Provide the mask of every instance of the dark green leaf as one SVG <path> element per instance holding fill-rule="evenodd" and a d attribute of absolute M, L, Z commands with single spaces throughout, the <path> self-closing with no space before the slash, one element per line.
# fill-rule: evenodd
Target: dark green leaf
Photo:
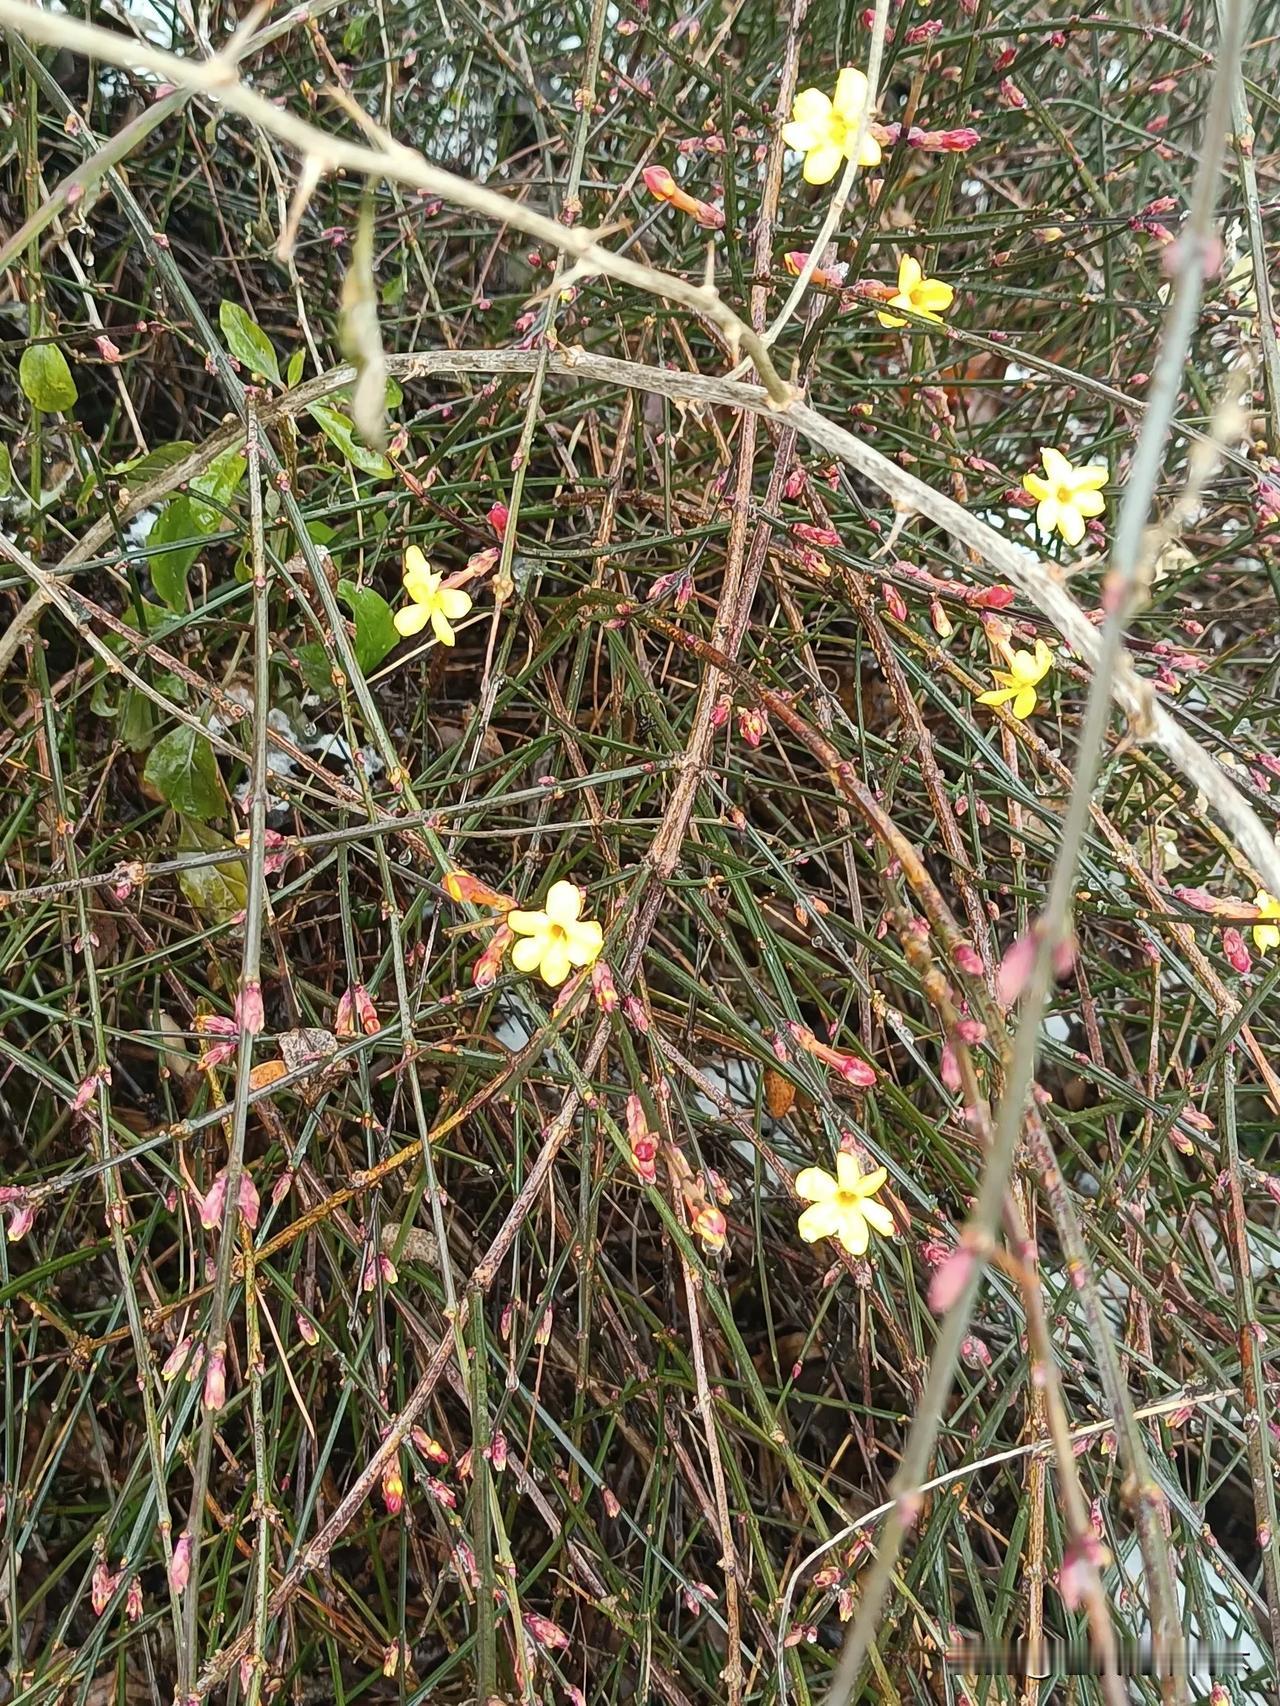
<path fill-rule="evenodd" d="M 362 672 L 366 675 L 371 673 L 397 644 L 399 640 L 391 608 L 385 599 L 375 590 L 344 581 L 338 585 L 337 594 L 352 612 L 355 626 L 355 653 Z"/>
<path fill-rule="evenodd" d="M 274 350 L 266 335 L 246 311 L 236 303 L 224 299 L 219 307 L 219 324 L 231 354 L 251 371 L 280 384 L 280 374 Z"/>
<path fill-rule="evenodd" d="M 390 464 L 384 456 L 358 443 L 355 438 L 353 425 L 350 419 L 329 405 L 313 404 L 308 411 L 327 437 L 355 467 L 376 477 L 389 478 L 393 471 Z"/>
<path fill-rule="evenodd" d="M 207 819 L 219 816 L 224 808 L 224 798 L 214 751 L 208 739 L 186 724 L 181 724 L 159 740 L 153 748 L 145 766 L 144 779 L 166 802 L 185 816 Z"/>
<path fill-rule="evenodd" d="M 73 408 L 78 399 L 78 391 L 66 358 L 58 346 L 51 343 L 39 343 L 27 346 L 19 361 L 19 382 L 24 393 L 36 409 L 49 413 L 64 412 Z"/>
<path fill-rule="evenodd" d="M 172 611 L 185 611 L 187 603 L 187 578 L 191 567 L 203 546 L 213 518 L 207 506 L 199 504 L 187 494 L 180 494 L 169 502 L 161 512 L 148 537 L 148 549 L 157 553 L 149 558 L 151 578 L 157 594 Z"/>

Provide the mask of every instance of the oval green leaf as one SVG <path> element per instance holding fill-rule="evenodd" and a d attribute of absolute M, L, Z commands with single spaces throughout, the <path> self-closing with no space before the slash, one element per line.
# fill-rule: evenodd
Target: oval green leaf
<path fill-rule="evenodd" d="M 159 740 L 150 753 L 144 771 L 144 780 L 171 806 L 185 817 L 208 819 L 219 816 L 224 808 L 224 798 L 214 751 L 208 739 L 186 724 L 181 724 Z"/>
<path fill-rule="evenodd" d="M 19 382 L 24 393 L 36 409 L 49 413 L 65 412 L 73 408 L 78 399 L 78 391 L 66 358 L 59 347 L 51 343 L 41 343 L 28 346 L 21 356 L 19 366 Z"/>

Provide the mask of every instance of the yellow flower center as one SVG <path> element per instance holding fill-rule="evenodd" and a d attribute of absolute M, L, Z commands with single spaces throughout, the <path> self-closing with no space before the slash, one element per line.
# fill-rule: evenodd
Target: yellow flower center
<path fill-rule="evenodd" d="M 835 1204 L 843 1212 L 860 1206 L 862 1199 L 860 1192 L 842 1189 L 838 1189 L 834 1198 Z"/>
<path fill-rule="evenodd" d="M 1075 502 L 1075 494 L 1069 486 L 1064 484 L 1058 486 L 1055 495 L 1056 501 L 1061 505 L 1069 505 Z"/>

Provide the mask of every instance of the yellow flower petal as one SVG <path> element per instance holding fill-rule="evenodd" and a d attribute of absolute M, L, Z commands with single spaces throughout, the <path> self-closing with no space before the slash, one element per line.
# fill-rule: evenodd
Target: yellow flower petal
<path fill-rule="evenodd" d="M 814 86 L 798 92 L 793 103 L 793 121 L 798 124 L 804 124 L 826 135 L 832 111 L 832 101 L 824 92 Z"/>
<path fill-rule="evenodd" d="M 841 147 L 833 143 L 825 141 L 806 154 L 803 170 L 804 181 L 817 185 L 823 185 L 831 181 L 840 169 L 844 157 Z"/>
<path fill-rule="evenodd" d="M 860 1256 L 865 1253 L 869 1240 L 868 1224 L 861 1210 L 847 1210 L 842 1219 L 839 1234 L 839 1241 L 851 1255 Z"/>
<path fill-rule="evenodd" d="M 1044 500 L 1050 497 L 1050 488 L 1046 480 L 1041 476 L 1033 472 L 1029 472 L 1023 476 L 1022 484 L 1024 489 L 1029 495 L 1038 500 Z"/>
<path fill-rule="evenodd" d="M 433 604 L 431 611 L 431 623 L 434 634 L 438 642 L 447 647 L 453 647 L 455 643 L 455 638 L 453 630 L 448 621 L 438 606 Z"/>
<path fill-rule="evenodd" d="M 841 1212 L 833 1201 L 814 1202 L 799 1215 L 796 1231 L 804 1242 L 811 1243 L 836 1235 L 842 1223 Z"/>
<path fill-rule="evenodd" d="M 1047 535 L 1057 530 L 1061 513 L 1061 507 L 1056 498 L 1051 495 L 1045 497 L 1038 505 L 1036 513 L 1036 521 L 1041 532 Z"/>
<path fill-rule="evenodd" d="M 516 969 L 527 974 L 536 970 L 543 956 L 545 938 L 540 935 L 532 935 L 523 937 L 514 944 L 512 950 L 512 962 Z"/>
<path fill-rule="evenodd" d="M 883 327 L 892 329 L 901 327 L 908 323 L 901 317 L 880 310 L 876 316 Z M 903 305 L 898 297 L 891 300 L 896 305 Z"/>
<path fill-rule="evenodd" d="M 412 576 L 420 577 L 430 572 L 430 565 L 421 549 L 415 545 L 411 545 L 404 551 L 403 566 L 403 572 L 406 579 Z"/>
<path fill-rule="evenodd" d="M 865 75 L 859 68 L 845 67 L 838 73 L 833 102 L 834 111 L 850 126 L 856 124 L 866 109 L 868 102 L 868 83 Z"/>
<path fill-rule="evenodd" d="M 841 1150 L 836 1156 L 836 1173 L 840 1191 L 848 1193 L 856 1190 L 861 1175 L 858 1162 L 852 1154 Z"/>
<path fill-rule="evenodd" d="M 898 296 L 907 298 L 907 305 L 910 305 L 912 293 L 922 280 L 923 274 L 920 262 L 910 255 L 903 255 L 900 260 L 898 275 Z"/>
<path fill-rule="evenodd" d="M 1058 521 L 1058 530 L 1065 541 L 1072 546 L 1078 545 L 1084 537 L 1086 529 L 1084 518 L 1075 505 L 1060 505 Z"/>
<path fill-rule="evenodd" d="M 472 597 L 462 588 L 441 588 L 437 595 L 438 605 L 445 617 L 451 620 L 458 620 L 466 616 L 472 608 Z"/>
<path fill-rule="evenodd" d="M 868 132 L 863 141 L 858 158 L 859 164 L 864 167 L 873 167 L 879 164 L 882 158 L 881 144 Z"/>
<path fill-rule="evenodd" d="M 547 933 L 551 921 L 544 911 L 529 911 L 516 909 L 507 913 L 505 922 L 517 935 L 530 936 Z"/>
<path fill-rule="evenodd" d="M 824 1170 L 816 1167 L 808 1167 L 800 1171 L 795 1177 L 795 1190 L 802 1199 L 812 1202 L 826 1202 L 835 1196 L 838 1187 L 835 1179 Z"/>
<path fill-rule="evenodd" d="M 594 920 L 575 922 L 566 928 L 567 949 L 571 963 L 577 968 L 592 964 L 601 952 L 603 944 L 603 932 L 600 923 Z"/>
<path fill-rule="evenodd" d="M 887 1181 L 888 1176 L 887 1171 L 883 1166 L 878 1166 L 865 1174 L 858 1180 L 856 1188 L 862 1197 L 871 1197 L 882 1188 Z"/>
<path fill-rule="evenodd" d="M 394 627 L 403 637 L 410 637 L 420 632 L 427 622 L 429 613 L 423 605 L 415 603 L 397 610 L 393 616 Z"/>
<path fill-rule="evenodd" d="M 1100 491 L 1093 489 L 1083 489 L 1076 492 L 1073 500 L 1075 509 L 1084 517 L 1094 517 L 1103 513 L 1106 506 L 1106 500 Z"/>
<path fill-rule="evenodd" d="M 1044 678 L 1051 668 L 1053 663 L 1053 652 L 1046 642 L 1041 638 L 1036 640 L 1033 657 L 1034 680 L 1038 682 Z"/>
<path fill-rule="evenodd" d="M 877 1201 L 867 1199 L 860 1207 L 864 1219 L 873 1230 L 885 1237 L 893 1236 L 896 1230 L 894 1218 L 887 1206 Z"/>
<path fill-rule="evenodd" d="M 929 313 L 945 311 L 952 305 L 954 298 L 954 290 L 952 286 L 938 279 L 924 279 L 915 293 L 915 299 L 918 309 Z"/>
<path fill-rule="evenodd" d="M 1033 714 L 1036 708 L 1038 695 L 1035 686 L 1029 684 L 1020 689 L 1014 698 L 1011 708 L 1014 716 L 1019 720 L 1025 720 Z"/>
<path fill-rule="evenodd" d="M 1040 454 L 1045 471 L 1051 481 L 1058 484 L 1070 485 L 1074 470 L 1070 462 L 1061 452 L 1054 448 L 1042 448 Z"/>
<path fill-rule="evenodd" d="M 1280 925 L 1272 924 L 1254 924 L 1252 931 L 1253 940 L 1259 952 L 1264 954 L 1280 947 Z"/>
<path fill-rule="evenodd" d="M 547 941 L 541 958 L 540 973 L 544 981 L 552 988 L 558 988 L 567 979 L 571 967 L 567 944 L 562 937 L 553 937 Z"/>
<path fill-rule="evenodd" d="M 1077 492 L 1099 489 L 1107 484 L 1109 477 L 1109 469 L 1106 463 L 1087 465 L 1073 470 L 1072 483 Z"/>
<path fill-rule="evenodd" d="M 825 123 L 815 124 L 802 120 L 788 122 L 782 127 L 781 135 L 787 147 L 803 153 L 821 145 L 827 135 Z"/>
<path fill-rule="evenodd" d="M 992 706 L 998 706 L 1002 705 L 1012 698 L 1020 690 L 1010 687 L 989 690 L 977 696 L 977 703 Z"/>
<path fill-rule="evenodd" d="M 545 903 L 546 916 L 553 923 L 565 929 L 579 918 L 584 898 L 582 891 L 573 883 L 562 879 L 553 884 L 548 892 Z"/>

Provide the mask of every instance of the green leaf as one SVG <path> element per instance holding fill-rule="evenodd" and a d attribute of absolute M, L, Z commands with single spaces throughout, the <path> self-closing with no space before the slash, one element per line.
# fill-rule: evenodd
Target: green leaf
<path fill-rule="evenodd" d="M 0 444 L 0 499 L 7 497 L 12 487 L 12 465 L 11 456 L 7 446 Z"/>
<path fill-rule="evenodd" d="M 207 506 L 199 504 L 187 494 L 180 494 L 165 505 L 146 540 L 148 549 L 157 553 L 149 558 L 151 578 L 157 594 L 172 611 L 185 611 L 187 604 L 187 578 L 191 567 L 202 548 L 216 518 Z"/>
<path fill-rule="evenodd" d="M 296 646 L 295 653 L 299 670 L 308 687 L 316 694 L 326 696 L 332 694 L 334 687 L 328 655 L 320 642 L 307 642 Z"/>
<path fill-rule="evenodd" d="M 219 324 L 231 354 L 254 373 L 258 373 L 277 384 L 281 383 L 275 352 L 267 336 L 245 310 L 234 302 L 223 300 L 219 309 Z"/>
<path fill-rule="evenodd" d="M 350 419 L 330 406 L 318 403 L 311 406 L 308 412 L 328 438 L 355 467 L 376 477 L 389 478 L 393 471 L 390 464 L 384 456 L 358 443 L 355 438 L 353 425 Z"/>
<path fill-rule="evenodd" d="M 306 351 L 300 348 L 290 356 L 286 370 L 285 381 L 289 389 L 299 385 L 305 370 Z"/>
<path fill-rule="evenodd" d="M 337 586 L 337 596 L 352 611 L 355 627 L 355 655 L 363 674 L 369 675 L 398 643 L 400 637 L 395 627 L 391 608 L 385 599 L 375 590 L 344 581 Z"/>
<path fill-rule="evenodd" d="M 158 446 L 146 454 L 117 464 L 111 470 L 113 475 L 126 479 L 130 487 L 138 488 L 184 459 L 196 448 L 192 441 L 176 441 L 168 444 Z"/>
<path fill-rule="evenodd" d="M 137 752 L 143 751 L 151 745 L 154 735 L 156 711 L 152 703 L 137 689 L 130 688 L 123 694 L 119 727 L 119 739 L 130 751 Z"/>
<path fill-rule="evenodd" d="M 246 467 L 246 457 L 238 450 L 230 449 L 215 459 L 198 475 L 191 480 L 190 489 L 193 494 L 207 498 L 216 510 L 224 510 L 243 479 Z"/>
<path fill-rule="evenodd" d="M 182 893 L 200 914 L 215 923 L 229 923 L 244 911 L 247 903 L 248 887 L 243 864 L 234 845 L 202 823 L 183 816 L 180 822 L 178 849 L 184 852 L 219 852 L 225 849 L 230 856 L 225 862 L 179 871 L 178 882 Z"/>
<path fill-rule="evenodd" d="M 219 816 L 224 808 L 224 798 L 213 748 L 208 739 L 186 724 L 181 724 L 159 740 L 152 749 L 144 770 L 144 780 L 170 805 L 185 816 L 207 819 Z"/>
<path fill-rule="evenodd" d="M 24 350 L 19 362 L 19 382 L 24 393 L 36 409 L 49 413 L 64 412 L 72 409 L 78 399 L 78 391 L 66 358 L 58 346 L 51 343 L 37 343 L 29 346 Z"/>

